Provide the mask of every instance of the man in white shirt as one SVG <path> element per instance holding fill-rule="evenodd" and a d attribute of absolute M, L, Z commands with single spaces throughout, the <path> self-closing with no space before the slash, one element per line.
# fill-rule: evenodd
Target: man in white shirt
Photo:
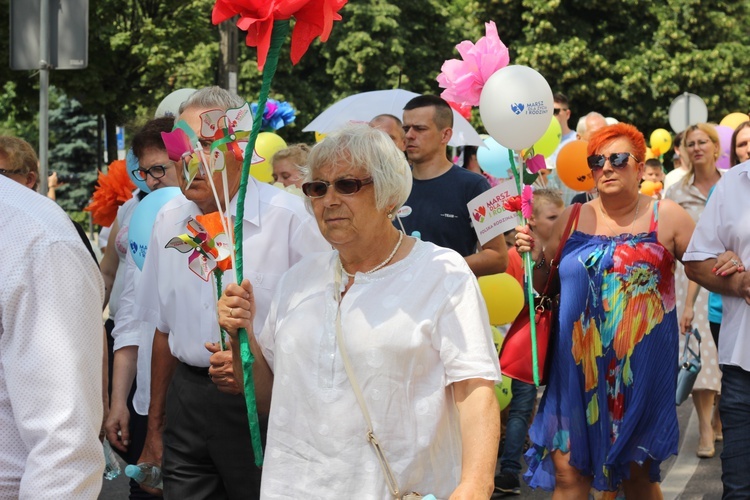
<path fill-rule="evenodd" d="M 96 499 L 100 493 L 104 463 L 102 446 L 98 439 L 102 418 L 102 353 L 103 345 L 101 307 L 104 295 L 103 283 L 97 267 L 68 217 L 54 202 L 26 187 L 16 177 L 25 176 L 36 164 L 36 156 L 30 146 L 23 141 L 26 151 L 0 152 L 0 246 L 8 251 L 0 261 L 0 275 L 4 281 L 0 289 L 0 499 Z M 27 157 L 30 165 L 17 161 L 19 153 Z"/>
<path fill-rule="evenodd" d="M 189 186 L 184 176 L 179 177 L 183 193 L 166 204 L 157 215 L 136 298 L 136 313 L 143 320 L 156 325 L 152 349 L 151 395 L 147 436 L 140 462 L 163 463 L 164 498 L 259 498 L 260 470 L 255 466 L 248 427 L 245 402 L 242 394 L 219 391 L 208 376 L 209 352 L 204 344 L 218 342 L 219 336 L 216 307 L 217 291 L 213 280 L 204 281 L 188 268 L 189 255 L 165 247 L 173 237 L 186 233 L 186 224 L 190 218 L 224 209 L 228 202 L 230 214 L 235 214 L 242 162 L 226 154 L 226 179 L 229 200 L 225 200 L 222 173 L 212 175 L 220 202 L 218 207 L 203 166 Z M 255 286 L 257 303 L 256 331 L 260 331 L 269 309 L 272 295 L 282 274 L 308 253 L 330 249 L 300 198 L 249 177 L 243 222 L 244 242 L 244 274 Z M 240 108 L 245 102 L 217 86 L 196 91 L 181 107 L 179 117 L 198 135 L 207 157 L 213 138 L 201 135 L 202 114 L 207 111 Z M 234 269 L 224 273 L 224 281 L 233 281 Z"/>
<path fill-rule="evenodd" d="M 750 262 L 750 196 L 750 161 L 728 170 L 717 184 L 701 216 L 683 259 L 688 277 L 711 291 L 722 294 L 723 311 L 719 341 L 719 361 L 722 371 L 721 399 L 719 405 L 724 437 L 722 464 L 723 499 L 750 498 L 750 476 L 747 472 L 747 465 L 750 460 L 750 364 L 750 272 L 737 272 L 729 276 L 717 276 L 715 272 L 717 257 L 729 249 L 738 255 L 741 260 L 730 261 L 735 266 L 745 268 Z"/>

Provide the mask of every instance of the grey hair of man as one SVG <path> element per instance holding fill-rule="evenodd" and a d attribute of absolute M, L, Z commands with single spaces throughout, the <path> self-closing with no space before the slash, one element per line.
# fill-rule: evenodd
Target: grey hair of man
<path fill-rule="evenodd" d="M 584 136 L 586 132 L 587 128 L 587 119 L 595 117 L 600 118 L 605 121 L 607 120 L 602 114 L 594 111 L 592 111 L 580 118 L 577 124 L 576 129 L 576 133 L 580 136 Z"/>
<path fill-rule="evenodd" d="M 187 109 L 193 107 L 220 109 L 225 111 L 229 109 L 242 107 L 245 103 L 245 100 L 223 88 L 216 86 L 202 88 L 193 93 L 190 97 L 181 104 L 179 108 L 179 114 L 181 114 Z"/>
<path fill-rule="evenodd" d="M 313 181 L 319 169 L 328 166 L 349 166 L 363 168 L 373 180 L 376 209 L 395 213 L 403 204 L 409 196 L 412 186 L 412 174 L 403 152 L 398 149 L 387 134 L 366 124 L 354 124 L 329 135 L 322 141 L 313 147 L 308 158 L 307 168 L 303 170 L 305 182 Z M 306 198 L 306 204 L 311 208 L 310 200 Z"/>

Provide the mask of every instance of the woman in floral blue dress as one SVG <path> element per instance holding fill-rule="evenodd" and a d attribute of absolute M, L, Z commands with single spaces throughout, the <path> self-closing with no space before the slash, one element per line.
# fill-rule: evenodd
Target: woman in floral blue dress
<path fill-rule="evenodd" d="M 631 125 L 621 123 L 598 130 L 588 144 L 588 162 L 600 197 L 583 205 L 563 250 L 559 270 L 561 288 L 558 331 L 553 348 L 549 382 L 530 432 L 533 444 L 526 456 L 530 467 L 525 477 L 530 486 L 555 491 L 553 498 L 587 498 L 590 488 L 614 491 L 622 486 L 628 498 L 660 498 L 660 463 L 678 450 L 678 427 L 675 404 L 678 338 L 674 283 L 675 259 L 681 259 L 695 227 L 691 218 L 680 206 L 669 200 L 657 201 L 639 193 L 639 181 L 644 170 L 645 142 L 642 134 Z M 519 228 L 516 244 L 520 253 L 530 251 L 535 264 L 534 283 L 541 290 L 571 212 L 570 207 L 558 220 L 554 242 L 543 249 L 534 247 L 533 233 L 527 227 Z"/>

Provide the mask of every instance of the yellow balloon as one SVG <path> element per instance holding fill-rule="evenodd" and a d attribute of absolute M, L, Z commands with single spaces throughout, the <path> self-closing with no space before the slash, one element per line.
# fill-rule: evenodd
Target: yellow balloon
<path fill-rule="evenodd" d="M 746 121 L 750 120 L 750 116 L 747 114 L 738 112 L 734 112 L 727 115 L 721 120 L 720 125 L 726 126 L 732 129 L 732 130 L 736 129 L 738 125 Z"/>
<path fill-rule="evenodd" d="M 322 141 L 327 135 L 328 134 L 317 132 L 316 130 L 315 135 L 315 139 L 316 143 L 318 143 Z"/>
<path fill-rule="evenodd" d="M 672 143 L 672 138 L 670 133 L 666 129 L 660 128 L 655 130 L 651 133 L 650 140 L 650 144 L 652 149 L 657 149 L 662 155 L 670 150 Z"/>
<path fill-rule="evenodd" d="M 491 325 L 500 325 L 512 322 L 520 312 L 523 307 L 524 301 L 524 295 L 521 286 L 515 278 L 506 273 L 494 274 L 496 275 L 483 276 L 478 279 L 480 288 L 487 306 Z"/>
<path fill-rule="evenodd" d="M 561 140 L 562 134 L 560 123 L 557 118 L 552 117 L 550 124 L 543 136 L 534 144 L 534 153 L 543 155 L 546 158 L 550 156 L 557 148 Z"/>
<path fill-rule="evenodd" d="M 500 407 L 501 411 L 505 409 L 509 404 L 512 398 L 512 389 L 511 387 L 512 379 L 506 376 L 502 376 L 501 383 L 494 386 L 495 394 L 498 400 Z"/>
<path fill-rule="evenodd" d="M 286 143 L 281 137 L 274 133 L 268 132 L 261 132 L 258 136 L 256 141 L 253 162 L 250 168 L 250 174 L 259 181 L 269 183 L 274 181 L 272 175 L 273 171 L 271 160 L 275 153 L 287 147 Z"/>

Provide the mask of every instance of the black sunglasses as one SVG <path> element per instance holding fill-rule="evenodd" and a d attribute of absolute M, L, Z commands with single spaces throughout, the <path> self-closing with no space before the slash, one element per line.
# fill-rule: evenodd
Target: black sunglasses
<path fill-rule="evenodd" d="M 613 168 L 624 168 L 627 164 L 630 157 L 632 157 L 637 162 L 639 161 L 632 153 L 626 152 L 620 153 L 613 153 L 608 156 L 600 154 L 592 155 L 587 157 L 587 161 L 589 168 L 593 171 L 595 171 L 603 168 L 607 159 Z"/>
<path fill-rule="evenodd" d="M 567 108 L 553 108 L 553 115 L 557 117 L 562 110 L 567 110 Z"/>
<path fill-rule="evenodd" d="M 138 179 L 143 180 L 147 180 L 147 175 L 151 175 L 153 179 L 158 179 L 164 176 L 166 169 L 172 165 L 165 165 L 155 165 L 145 170 L 139 168 L 131 171 L 134 176 Z"/>
<path fill-rule="evenodd" d="M 332 183 L 325 181 L 315 181 L 302 184 L 302 190 L 304 194 L 310 198 L 320 198 L 326 195 L 328 188 L 332 185 L 337 193 L 344 195 L 351 195 L 361 190 L 363 186 L 373 183 L 373 179 L 370 177 L 365 179 L 348 178 L 336 180 Z"/>

